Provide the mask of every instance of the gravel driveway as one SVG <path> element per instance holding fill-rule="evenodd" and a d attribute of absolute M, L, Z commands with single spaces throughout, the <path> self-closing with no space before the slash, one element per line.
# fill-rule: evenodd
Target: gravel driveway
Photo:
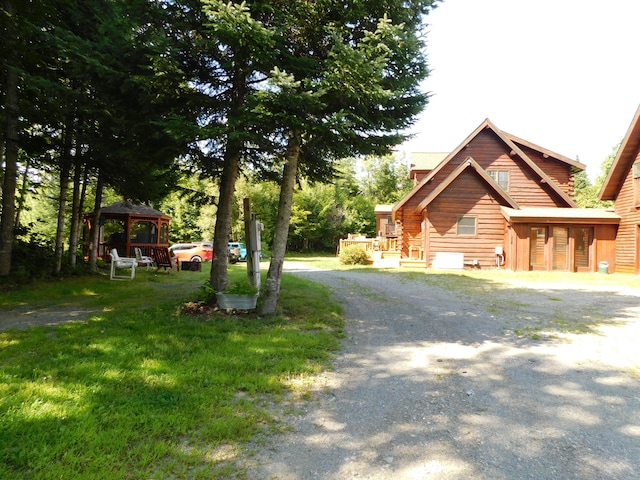
<path fill-rule="evenodd" d="M 392 272 L 332 271 L 305 270 L 301 265 L 285 264 L 285 268 L 309 279 L 330 285 L 336 298 L 344 304 L 347 337 L 331 371 L 317 378 L 315 399 L 295 408 L 296 413 L 283 419 L 292 426 L 291 432 L 272 436 L 255 457 L 249 479 L 494 479 L 640 479 L 640 298 L 638 293 L 562 285 L 528 286 L 419 274 L 400 277 Z"/>

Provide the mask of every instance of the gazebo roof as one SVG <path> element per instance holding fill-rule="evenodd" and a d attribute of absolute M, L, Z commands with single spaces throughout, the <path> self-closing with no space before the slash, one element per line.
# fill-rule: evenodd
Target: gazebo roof
<path fill-rule="evenodd" d="M 132 215 L 145 216 L 168 217 L 169 216 L 151 207 L 144 205 L 135 204 L 130 201 L 125 200 L 101 208 L 101 213 L 109 215 Z"/>

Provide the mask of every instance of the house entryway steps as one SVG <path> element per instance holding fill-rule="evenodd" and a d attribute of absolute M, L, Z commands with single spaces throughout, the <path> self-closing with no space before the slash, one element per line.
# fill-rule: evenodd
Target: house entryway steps
<path fill-rule="evenodd" d="M 373 251 L 373 266 L 377 268 L 399 268 L 400 264 L 400 251 L 394 251 L 390 252 L 388 251 Z"/>

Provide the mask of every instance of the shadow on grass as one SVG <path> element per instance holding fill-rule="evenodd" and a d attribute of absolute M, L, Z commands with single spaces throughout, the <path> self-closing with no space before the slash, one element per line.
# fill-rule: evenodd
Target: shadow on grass
<path fill-rule="evenodd" d="M 94 288 L 103 303 L 101 311 L 91 313 L 84 322 L 0 332 L 0 478 L 48 479 L 53 478 L 225 478 L 237 472 L 232 455 L 218 455 L 222 447 L 239 445 L 276 426 L 267 409 L 268 399 L 278 399 L 288 390 L 290 378 L 315 374 L 326 366 L 332 352 L 338 348 L 335 317 L 324 326 L 317 317 L 311 325 L 306 319 L 262 319 L 254 315 L 184 316 L 177 310 L 186 293 L 192 294 L 204 281 L 192 272 L 180 272 L 179 276 L 160 278 L 142 271 L 133 282 L 106 282 Z M 54 294 L 42 303 L 50 303 L 64 296 Z M 85 305 L 97 301 L 92 297 Z"/>

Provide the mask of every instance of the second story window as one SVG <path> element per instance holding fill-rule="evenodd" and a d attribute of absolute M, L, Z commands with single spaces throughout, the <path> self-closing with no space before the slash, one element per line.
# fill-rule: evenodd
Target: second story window
<path fill-rule="evenodd" d="M 505 191 L 509 191 L 509 170 L 487 170 L 488 175 L 502 187 Z"/>

